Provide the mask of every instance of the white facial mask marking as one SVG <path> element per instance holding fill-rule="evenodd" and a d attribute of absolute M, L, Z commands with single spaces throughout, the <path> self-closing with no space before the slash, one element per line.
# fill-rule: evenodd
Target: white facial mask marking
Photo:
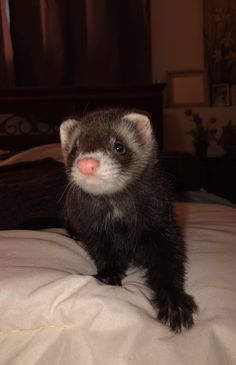
<path fill-rule="evenodd" d="M 81 154 L 79 157 L 80 159 L 85 158 L 92 158 L 96 159 L 100 161 L 100 165 L 96 171 L 93 175 L 85 175 L 80 172 L 77 166 L 78 157 L 72 166 L 71 173 L 71 178 L 74 183 L 79 186 L 83 190 L 89 193 L 97 195 L 108 194 L 112 194 L 123 189 L 126 184 L 125 179 L 120 176 L 121 174 L 118 162 L 117 163 L 106 154 L 101 152 L 93 152 L 95 153 Z"/>

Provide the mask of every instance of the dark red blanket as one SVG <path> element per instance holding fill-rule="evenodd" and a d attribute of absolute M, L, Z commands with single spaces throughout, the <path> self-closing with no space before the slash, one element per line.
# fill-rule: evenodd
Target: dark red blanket
<path fill-rule="evenodd" d="M 10 229 L 25 228 L 36 229 L 46 227 L 53 227 L 61 225 L 61 213 L 63 201 L 62 196 L 67 184 L 67 180 L 65 172 L 65 168 L 63 164 L 51 159 L 22 163 L 6 166 L 0 168 L 0 229 Z"/>
<path fill-rule="evenodd" d="M 64 194 L 67 184 L 65 169 L 63 164 L 51 159 L 45 159 L 45 160 L 21 163 L 8 166 L 0 167 L 0 229 L 14 229 L 19 228 L 36 229 L 62 226 L 62 209 Z M 199 162 L 190 155 L 177 154 L 175 155 L 163 156 L 163 164 L 174 191 L 197 190 L 203 186 L 203 177 Z"/>

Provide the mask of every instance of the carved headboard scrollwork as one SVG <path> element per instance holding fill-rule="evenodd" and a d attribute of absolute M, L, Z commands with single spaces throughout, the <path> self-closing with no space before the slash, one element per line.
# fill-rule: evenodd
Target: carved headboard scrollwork
<path fill-rule="evenodd" d="M 79 88 L 55 89 L 28 89 L 0 90 L 0 149 L 4 150 L 18 151 L 39 145 L 58 142 L 59 140 L 58 128 L 62 120 L 67 116 L 75 113 L 82 114 L 87 111 L 99 108 L 110 107 L 118 107 L 138 109 L 143 110 L 149 113 L 152 119 L 155 132 L 161 146 L 162 144 L 162 116 L 163 92 L 164 84 L 150 84 L 152 85 L 113 87 Z"/>

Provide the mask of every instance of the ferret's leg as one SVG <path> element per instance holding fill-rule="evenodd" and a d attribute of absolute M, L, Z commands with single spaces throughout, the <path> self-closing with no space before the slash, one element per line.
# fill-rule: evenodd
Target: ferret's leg
<path fill-rule="evenodd" d="M 111 285 L 121 285 L 122 279 L 126 276 L 125 273 L 127 269 L 130 260 L 129 256 L 127 252 L 124 248 L 126 245 L 121 243 L 126 241 L 122 240 L 116 241 L 111 241 L 104 236 L 96 243 L 97 244 L 92 245 L 92 249 L 90 249 L 90 253 L 95 262 L 97 269 L 97 273 L 95 277 L 104 283 Z"/>
<path fill-rule="evenodd" d="M 84 247 L 88 253 L 95 263 L 97 270 L 97 274 L 93 276 L 105 284 L 112 285 L 117 285 L 121 286 L 122 279 L 124 279 L 126 270 L 127 270 L 130 259 L 125 249 L 127 240 L 118 231 L 116 234 L 115 240 L 110 238 L 111 237 L 105 233 L 107 232 L 100 232 L 96 235 L 91 235 L 90 239 L 85 241 L 78 231 L 69 225 L 67 225 L 68 232 L 72 238 L 83 243 Z"/>
<path fill-rule="evenodd" d="M 182 240 L 175 227 L 169 229 L 161 232 L 146 232 L 137 250 L 135 258 L 136 264 L 146 268 L 146 277 L 147 283 L 153 292 L 153 302 L 158 310 L 158 318 L 161 322 L 169 325 L 172 330 L 179 332 L 183 328 L 190 328 L 193 324 L 193 313 L 197 311 L 197 306 L 194 301 L 193 297 L 187 294 L 184 289 L 185 272 L 184 265 L 186 260 L 184 243 Z"/>
<path fill-rule="evenodd" d="M 121 286 L 121 282 L 125 275 L 126 277 L 125 272 L 127 268 L 128 264 L 123 258 L 122 262 L 119 262 L 118 258 L 116 258 L 112 257 L 108 255 L 98 258 L 97 257 L 96 264 L 98 273 L 94 276 L 102 282 L 109 285 L 117 285 Z"/>

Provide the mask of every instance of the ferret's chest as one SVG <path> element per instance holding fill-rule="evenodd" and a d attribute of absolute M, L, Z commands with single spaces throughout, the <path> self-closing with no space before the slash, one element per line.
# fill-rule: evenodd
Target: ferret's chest
<path fill-rule="evenodd" d="M 122 199 L 91 199 L 89 203 L 87 202 L 84 207 L 87 211 L 86 216 L 90 218 L 91 226 L 95 226 L 99 224 L 101 226 L 105 226 L 105 227 L 122 223 L 126 225 L 126 224 L 130 225 L 130 221 L 134 219 L 135 211 L 133 205 L 130 205 Z"/>
<path fill-rule="evenodd" d="M 122 208 L 118 204 L 113 201 L 112 201 L 108 204 L 107 209 L 106 211 L 105 209 L 104 219 L 109 222 L 110 221 L 123 220 L 125 216 L 125 213 Z"/>

